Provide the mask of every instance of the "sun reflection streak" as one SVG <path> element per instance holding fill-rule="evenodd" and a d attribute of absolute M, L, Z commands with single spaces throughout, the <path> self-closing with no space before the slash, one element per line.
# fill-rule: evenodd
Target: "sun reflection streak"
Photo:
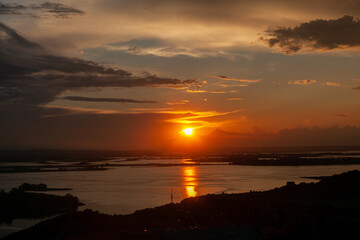
<path fill-rule="evenodd" d="M 196 187 L 197 187 L 196 168 L 192 167 L 184 167 L 183 170 L 184 186 L 185 184 L 186 196 L 189 197 L 194 197 L 198 195 Z"/>

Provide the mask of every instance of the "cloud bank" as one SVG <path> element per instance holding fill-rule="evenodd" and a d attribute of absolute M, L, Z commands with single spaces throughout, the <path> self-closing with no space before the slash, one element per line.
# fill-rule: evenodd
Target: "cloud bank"
<path fill-rule="evenodd" d="M 72 90 L 93 87 L 105 88 L 106 87 L 157 87 L 161 86 L 166 87 L 180 87 L 197 86 L 201 83 L 197 80 L 182 80 L 174 78 L 163 78 L 147 73 L 140 76 L 136 76 L 127 71 L 98 64 L 94 62 L 84 60 L 77 58 L 71 58 L 60 56 L 50 54 L 46 49 L 39 45 L 28 40 L 15 31 L 4 24 L 0 23 L 0 77 L 1 81 L 0 96 L 0 102 L 6 102 L 14 104 L 29 104 L 36 105 L 45 104 L 52 101 L 60 94 L 68 90 Z"/>

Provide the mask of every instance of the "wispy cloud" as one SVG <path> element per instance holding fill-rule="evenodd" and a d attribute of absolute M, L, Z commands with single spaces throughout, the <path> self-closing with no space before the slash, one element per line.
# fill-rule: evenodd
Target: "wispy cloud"
<path fill-rule="evenodd" d="M 205 93 L 208 91 L 204 90 L 188 90 L 185 92 L 192 93 Z"/>
<path fill-rule="evenodd" d="M 345 114 L 335 114 L 333 115 L 339 118 L 346 118 L 350 116 L 351 115 Z"/>
<path fill-rule="evenodd" d="M 116 98 L 100 98 L 90 97 L 72 96 L 68 96 L 61 98 L 63 99 L 72 101 L 76 101 L 95 102 L 106 102 L 123 103 L 158 103 L 157 101 L 141 100 L 130 99 Z"/>
<path fill-rule="evenodd" d="M 248 79 L 234 78 L 221 75 L 219 76 L 212 76 L 212 77 L 223 80 L 235 81 L 239 82 L 250 83 L 256 83 L 260 81 L 260 79 L 252 79 L 254 80 Z"/>
<path fill-rule="evenodd" d="M 135 45 L 129 45 L 126 43 L 121 44 L 113 44 L 105 45 L 104 48 L 111 51 L 123 51 L 133 55 L 150 55 L 167 58 L 179 56 L 186 56 L 196 58 L 201 58 L 219 56 L 224 56 L 229 54 L 225 51 L 213 49 L 212 50 L 206 49 L 196 49 L 188 47 L 169 46 L 165 42 L 163 46 L 145 46 L 143 47 Z"/>
<path fill-rule="evenodd" d="M 292 81 L 288 81 L 288 84 L 291 85 L 291 84 L 294 85 L 309 85 L 314 84 L 318 81 L 314 80 L 296 80 Z"/>
<path fill-rule="evenodd" d="M 227 92 L 223 91 L 212 91 L 209 93 L 218 94 L 224 94 Z"/>
<path fill-rule="evenodd" d="M 59 3 L 45 2 L 40 4 L 23 5 L 15 3 L 7 4 L 0 3 L 0 14 L 5 15 L 19 15 L 33 17 L 38 18 L 46 16 L 52 16 L 60 18 L 68 18 L 75 15 L 81 15 L 86 14 L 81 10 Z"/>
<path fill-rule="evenodd" d="M 330 82 L 329 82 L 324 83 L 328 86 L 337 87 L 341 87 L 342 85 L 338 83 Z"/>
<path fill-rule="evenodd" d="M 173 108 L 133 108 L 129 110 L 131 111 L 129 112 L 125 112 L 128 113 L 168 113 L 168 112 L 173 110 Z"/>
<path fill-rule="evenodd" d="M 186 104 L 190 102 L 189 100 L 181 100 L 179 101 L 170 101 L 166 102 L 166 104 L 171 105 L 182 105 Z"/>
<path fill-rule="evenodd" d="M 14 3 L 10 4 L 4 4 L 0 2 L 0 14 L 7 15 L 17 15 L 21 14 L 21 11 L 25 10 L 28 8 L 23 5 Z"/>
<path fill-rule="evenodd" d="M 244 99 L 242 98 L 229 98 L 226 100 L 233 101 L 239 101 Z"/>
<path fill-rule="evenodd" d="M 169 116 L 163 121 L 167 122 L 190 126 L 194 128 L 213 127 L 218 127 L 224 124 L 233 123 L 239 121 L 239 119 L 235 120 L 218 119 L 213 117 L 222 117 L 227 115 L 237 113 L 241 111 L 239 110 L 226 112 L 210 111 L 203 111 L 181 110 L 176 110 L 172 108 L 132 108 L 127 111 L 119 111 L 88 108 L 73 107 L 50 105 L 45 105 L 41 108 L 59 110 L 52 114 L 43 115 L 43 117 L 56 117 L 69 115 L 86 114 L 131 114 L 129 115 L 138 114 L 165 114 Z M 243 121 L 247 118 L 243 116 L 244 117 L 239 118 Z"/>
<path fill-rule="evenodd" d="M 223 116 L 239 112 L 241 111 L 238 110 L 234 111 L 227 112 L 207 111 L 203 112 L 191 111 L 164 111 L 160 113 L 166 113 L 179 114 L 186 115 L 181 117 L 167 120 L 168 122 L 177 123 L 184 125 L 188 125 L 194 127 L 194 128 L 213 127 L 218 127 L 225 123 L 226 122 L 227 123 L 234 122 L 234 120 L 211 120 L 211 121 L 208 119 L 215 117 Z"/>
<path fill-rule="evenodd" d="M 97 109 L 91 108 L 71 107 L 67 106 L 47 105 L 43 105 L 38 107 L 45 109 L 57 110 L 59 110 L 54 113 L 49 113 L 41 116 L 44 117 L 56 117 L 73 115 L 84 114 L 95 114 L 99 115 L 108 114 L 118 114 L 122 112 L 111 110 Z"/>

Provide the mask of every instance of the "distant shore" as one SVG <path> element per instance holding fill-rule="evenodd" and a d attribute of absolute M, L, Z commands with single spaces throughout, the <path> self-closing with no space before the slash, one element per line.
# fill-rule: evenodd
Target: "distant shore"
<path fill-rule="evenodd" d="M 0 165 L 0 174 L 35 172 L 54 172 L 77 171 L 103 171 L 118 167 L 163 167 L 186 166 L 209 165 L 233 165 L 256 166 L 310 166 L 333 165 L 360 165 L 360 151 L 340 152 L 275 152 L 264 153 L 260 152 L 250 153 L 233 153 L 229 154 L 221 153 L 214 154 L 166 155 L 130 155 L 126 154 L 117 156 L 106 155 L 102 156 L 96 154 L 90 158 L 89 152 L 75 152 L 73 156 L 69 152 L 65 152 L 61 155 L 55 157 L 48 152 L 36 151 L 31 156 L 23 155 L 21 153 L 5 152 L 9 156 L 1 160 Z M 173 162 L 174 158 L 183 160 L 179 162 Z"/>
<path fill-rule="evenodd" d="M 358 228 L 360 224 L 360 172 L 356 170 L 324 178 L 316 183 L 289 183 L 285 186 L 262 192 L 252 191 L 248 193 L 208 195 L 185 199 L 179 203 L 169 204 L 154 208 L 141 210 L 129 215 L 108 215 L 88 210 L 70 213 L 42 222 L 30 228 L 8 236 L 4 240 L 19 239 L 132 239 L 146 240 L 155 239 L 159 240 L 173 239 L 289 239 L 317 239 L 359 239 L 360 235 Z"/>

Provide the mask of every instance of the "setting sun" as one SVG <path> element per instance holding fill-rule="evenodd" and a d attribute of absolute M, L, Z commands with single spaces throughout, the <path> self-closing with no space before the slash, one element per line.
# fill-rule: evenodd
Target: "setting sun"
<path fill-rule="evenodd" d="M 187 128 L 181 131 L 183 132 L 183 133 L 187 135 L 192 135 L 193 133 L 193 128 Z"/>

